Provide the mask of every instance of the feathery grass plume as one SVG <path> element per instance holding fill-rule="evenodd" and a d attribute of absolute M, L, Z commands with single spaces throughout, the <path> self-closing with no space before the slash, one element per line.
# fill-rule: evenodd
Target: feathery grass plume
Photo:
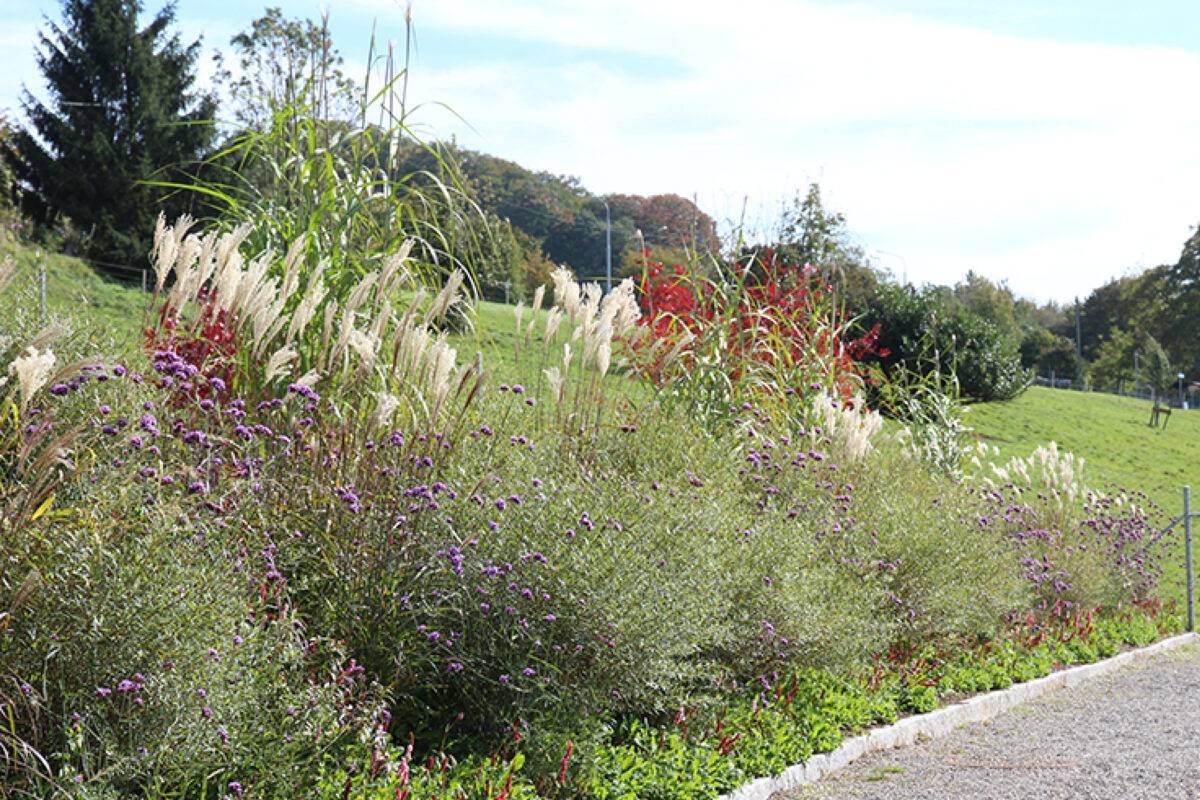
<path fill-rule="evenodd" d="M 860 461 L 873 450 L 873 440 L 883 427 L 883 418 L 876 410 L 866 410 L 862 397 L 857 395 L 850 400 L 844 402 L 824 394 L 818 394 L 812 401 L 814 416 L 819 422 L 823 435 L 832 439 L 848 463 Z M 810 432 L 810 437 L 816 442 L 816 435 Z"/>
<path fill-rule="evenodd" d="M 337 315 L 338 309 L 338 303 L 336 299 L 331 299 L 324 309 L 323 318 L 323 328 L 320 348 L 319 353 L 328 353 L 330 340 L 332 333 L 334 320 Z"/>
<path fill-rule="evenodd" d="M 20 410 L 24 413 L 32 395 L 48 382 L 56 362 L 56 355 L 50 350 L 39 353 L 38 348 L 30 345 L 19 357 L 10 364 L 8 372 L 17 376 L 21 398 Z"/>
<path fill-rule="evenodd" d="M 569 372 L 570 366 L 573 356 L 571 345 L 569 342 L 564 343 L 564 352 L 562 360 L 562 371 L 564 378 Z"/>
<path fill-rule="evenodd" d="M 168 226 L 164 214 L 160 213 L 156 221 L 152 252 L 156 277 L 156 295 L 161 292 L 171 271 L 175 267 L 181 244 L 194 222 L 189 215 L 182 215 L 173 226 Z"/>
<path fill-rule="evenodd" d="M 284 313 L 287 297 L 277 290 L 275 279 L 268 279 L 262 283 L 248 311 L 253 339 L 253 351 L 256 358 L 261 356 L 288 320 Z"/>
<path fill-rule="evenodd" d="M 548 345 L 556 336 L 564 316 L 562 311 L 557 307 L 552 309 L 548 312 L 543 339 L 543 346 Z"/>
<path fill-rule="evenodd" d="M 545 285 L 539 285 L 535 290 L 531 310 L 531 318 L 525 330 L 524 339 L 526 346 L 531 341 L 537 318 L 544 299 L 545 289 Z M 520 334 L 520 329 L 518 324 L 518 337 Z"/>
<path fill-rule="evenodd" d="M 637 322 L 641 315 L 641 311 L 637 301 L 633 280 L 626 277 L 611 295 L 617 298 L 614 302 L 616 306 L 614 325 L 617 336 L 625 336 L 637 327 Z"/>
<path fill-rule="evenodd" d="M 428 350 L 427 358 L 432 368 L 430 373 L 429 388 L 436 394 L 449 390 L 449 378 L 453 370 L 457 354 L 456 349 L 448 345 L 444 339 L 438 338 Z"/>
<path fill-rule="evenodd" d="M 448 345 L 445 340 L 439 337 L 427 353 L 428 375 L 428 389 L 434 400 L 430 409 L 428 423 L 431 429 L 436 428 L 438 419 L 454 383 L 450 380 L 456 359 L 456 350 Z"/>
<path fill-rule="evenodd" d="M 664 358 L 662 364 L 662 369 L 665 369 L 673 365 L 683 352 L 692 344 L 696 337 L 689 332 L 681 336 Z M 655 343 L 655 347 L 665 340 L 659 339 Z"/>
<path fill-rule="evenodd" d="M 378 348 L 378 343 L 384 342 L 384 335 L 388 325 L 392 320 L 393 316 L 391 304 L 385 297 L 375 310 L 375 318 L 368 330 L 369 335 L 377 342 L 376 350 Z"/>
<path fill-rule="evenodd" d="M 70 330 L 67 324 L 62 321 L 55 321 L 38 332 L 29 342 L 25 347 L 41 349 L 46 345 L 67 334 Z"/>
<path fill-rule="evenodd" d="M 543 370 L 543 372 L 557 403 L 561 404 L 563 399 L 563 392 L 564 380 L 560 369 L 556 366 Z"/>
<path fill-rule="evenodd" d="M 274 258 L 274 253 L 266 251 L 257 258 L 249 262 L 237 286 L 237 293 L 228 306 L 229 313 L 236 318 L 251 318 L 259 305 L 272 299 L 275 292 L 275 281 L 266 277 Z M 239 253 L 237 260 L 242 260 Z M 222 299 L 218 297 L 218 305 Z M 236 259 L 231 259 L 231 264 Z"/>
<path fill-rule="evenodd" d="M 982 476 L 981 483 L 992 488 L 1016 483 L 1017 491 L 1022 491 L 1021 487 L 1028 487 L 1028 491 L 1052 496 L 1058 508 L 1063 509 L 1066 504 L 1073 504 L 1086 495 L 1103 496 L 1086 486 L 1081 478 L 1085 461 L 1068 452 L 1060 452 L 1056 443 L 1052 442 L 1046 446 L 1037 448 L 1027 457 L 1013 457 L 1005 465 L 989 464 L 991 474 Z"/>
<path fill-rule="evenodd" d="M 460 268 L 453 271 L 447 280 L 445 285 L 425 312 L 424 323 L 428 325 L 435 321 L 443 319 L 450 310 L 459 300 L 458 291 L 464 284 L 466 273 Z"/>
<path fill-rule="evenodd" d="M 299 286 L 301 277 L 301 267 L 307 241 L 307 236 L 303 234 L 294 240 L 286 254 L 284 262 L 284 277 L 280 292 L 282 299 L 286 302 L 295 292 Z"/>
<path fill-rule="evenodd" d="M 401 326 L 398 346 L 395 351 L 399 355 L 394 359 L 393 370 L 399 367 L 401 376 L 411 380 L 420 370 L 431 342 L 432 338 L 427 328 L 423 326 L 417 327 L 410 322 Z"/>
<path fill-rule="evenodd" d="M 369 333 L 353 328 L 350 332 L 348 343 L 350 349 L 356 354 L 360 361 L 360 369 L 364 372 L 370 371 L 374 366 L 377 356 L 379 341 Z"/>
<path fill-rule="evenodd" d="M 218 265 L 212 279 L 212 284 L 215 290 L 216 305 L 218 310 L 228 310 L 238 295 L 243 278 L 242 257 L 235 248 L 231 253 L 226 247 L 223 239 L 216 246 L 217 253 L 212 260 Z"/>
<path fill-rule="evenodd" d="M 561 309 L 570 322 L 574 322 L 579 313 L 580 299 L 580 286 L 574 279 L 570 271 L 564 267 L 560 266 L 554 270 L 551 276 L 554 286 L 554 304 Z"/>
<path fill-rule="evenodd" d="M 582 297 L 579 307 L 579 323 L 586 328 L 591 324 L 598 312 L 602 295 L 602 290 L 599 284 L 594 282 L 582 286 Z"/>
<path fill-rule="evenodd" d="M 289 343 L 272 354 L 269 359 L 266 367 L 264 381 L 270 384 L 274 379 L 290 374 L 292 362 L 299 357 L 299 353 L 293 344 Z"/>
<path fill-rule="evenodd" d="M 367 297 L 372 287 L 375 286 L 378 276 L 378 272 L 369 272 L 364 274 L 348 297 L 345 304 L 346 311 L 349 315 L 357 312 Z"/>
<path fill-rule="evenodd" d="M 596 366 L 600 377 L 604 377 L 607 373 L 609 368 L 612 353 L 610 341 L 602 341 L 597 349 L 596 358 Z"/>
<path fill-rule="evenodd" d="M 378 431 L 389 425 L 401 403 L 400 399 L 394 395 L 385 391 L 374 391 L 373 395 L 375 399 L 375 409 L 372 414 L 370 425 L 372 431 Z"/>
<path fill-rule="evenodd" d="M 327 291 L 322 279 L 324 270 L 328 262 L 322 259 L 309 280 L 307 289 L 299 304 L 293 313 L 289 322 L 285 337 L 289 343 L 302 337 L 305 330 L 315 314 L 316 310 L 326 295 Z"/>
<path fill-rule="evenodd" d="M 293 382 L 298 386 L 312 388 L 318 384 L 321 378 L 321 374 L 315 369 L 309 371 L 295 381 Z"/>
<path fill-rule="evenodd" d="M 416 240 L 409 239 L 405 241 L 397 253 L 389 257 L 385 263 L 378 279 L 374 310 L 378 310 L 379 304 L 390 296 L 394 291 L 410 277 L 406 264 Z"/>

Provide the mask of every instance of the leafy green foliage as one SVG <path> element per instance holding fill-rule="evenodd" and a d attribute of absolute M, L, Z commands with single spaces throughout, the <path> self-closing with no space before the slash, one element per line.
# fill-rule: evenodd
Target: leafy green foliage
<path fill-rule="evenodd" d="M 1001 331 L 988 321 L 963 307 L 949 308 L 937 289 L 884 285 L 874 296 L 859 323 L 863 327 L 879 325 L 878 345 L 889 354 L 866 358 L 869 363 L 877 364 L 887 377 L 901 369 L 923 374 L 935 372 L 955 376 L 963 397 L 981 401 L 1011 399 L 1024 390 L 1029 376 L 1021 368 L 1016 346 L 1006 341 Z"/>

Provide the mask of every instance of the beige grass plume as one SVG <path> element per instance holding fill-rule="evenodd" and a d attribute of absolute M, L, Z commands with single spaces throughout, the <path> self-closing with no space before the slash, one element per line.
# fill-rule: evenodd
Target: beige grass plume
<path fill-rule="evenodd" d="M 10 375 L 16 374 L 19 386 L 21 398 L 21 412 L 25 410 L 32 396 L 43 386 L 47 383 L 52 374 L 57 360 L 55 354 L 49 349 L 39 353 L 38 347 L 30 346 L 19 357 L 10 364 L 8 371 Z"/>

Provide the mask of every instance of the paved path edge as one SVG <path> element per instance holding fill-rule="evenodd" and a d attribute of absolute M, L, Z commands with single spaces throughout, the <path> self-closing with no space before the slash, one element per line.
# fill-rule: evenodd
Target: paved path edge
<path fill-rule="evenodd" d="M 1002 690 L 975 696 L 964 701 L 923 714 L 904 718 L 893 724 L 847 740 L 831 752 L 813 756 L 803 763 L 790 767 L 779 775 L 757 779 L 721 796 L 717 800 L 767 800 L 773 794 L 790 790 L 804 784 L 815 782 L 844 767 L 866 754 L 911 745 L 922 739 L 939 738 L 965 723 L 986 721 L 1015 706 L 1114 671 L 1131 663 L 1199 641 L 1200 633 L 1184 633 L 1098 662 L 1073 667 Z"/>

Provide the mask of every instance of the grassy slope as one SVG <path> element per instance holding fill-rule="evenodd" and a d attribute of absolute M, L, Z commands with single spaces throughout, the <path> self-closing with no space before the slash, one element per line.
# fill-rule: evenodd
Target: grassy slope
<path fill-rule="evenodd" d="M 1200 486 L 1200 411 L 1174 411 L 1165 430 L 1148 426 L 1151 402 L 1097 393 L 1084 393 L 1033 387 L 1013 402 L 973 405 L 966 421 L 984 441 L 999 448 L 1003 462 L 1014 456 L 1028 456 L 1036 447 L 1052 441 L 1085 460 L 1084 481 L 1098 488 L 1111 484 L 1143 491 L 1174 516 L 1181 511 L 1182 485 Z"/>
<path fill-rule="evenodd" d="M 1171 519 L 1182 513 L 1182 487 L 1189 484 L 1198 490 L 1192 507 L 1200 507 L 1200 410 L 1174 411 L 1166 429 L 1148 427 L 1151 402 L 1117 396 L 1033 387 L 1014 401 L 973 406 L 967 420 L 982 440 L 999 448 L 1001 455 L 993 460 L 1003 463 L 1013 456 L 1028 456 L 1037 446 L 1052 442 L 1084 459 L 1084 483 L 1099 489 L 1112 484 L 1147 493 Z M 1186 587 L 1182 535 L 1177 552 L 1166 564 L 1162 586 L 1168 596 L 1183 602 Z"/>
<path fill-rule="evenodd" d="M 20 283 L 36 286 L 40 265 L 44 263 L 47 277 L 46 290 L 46 310 L 52 315 L 72 318 L 74 329 L 94 339 L 105 349 L 113 347 L 121 351 L 137 346 L 151 296 L 137 288 L 107 279 L 79 259 L 51 253 L 44 256 L 40 250 L 0 241 L 0 262 L 9 256 L 17 263 Z M 30 313 L 41 313 L 41 308 L 30 308 Z"/>

